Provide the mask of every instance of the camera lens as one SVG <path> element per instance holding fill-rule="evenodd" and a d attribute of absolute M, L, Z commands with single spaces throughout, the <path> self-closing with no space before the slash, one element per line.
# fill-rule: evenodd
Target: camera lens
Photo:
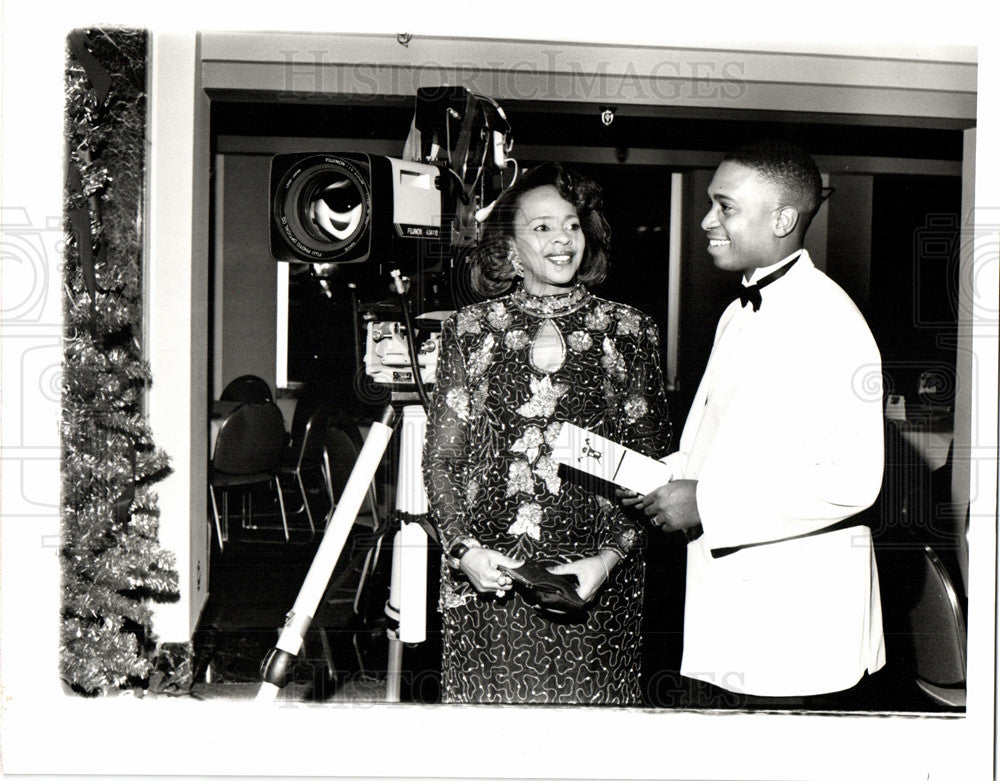
<path fill-rule="evenodd" d="M 303 259 L 316 262 L 358 262 L 368 257 L 357 244 L 366 238 L 370 221 L 371 198 L 366 164 L 333 155 L 315 155 L 298 162 L 289 169 L 279 181 L 273 204 L 275 221 L 285 242 Z"/>
<path fill-rule="evenodd" d="M 313 177 L 299 204 L 302 210 L 301 221 L 308 231 L 319 241 L 339 242 L 348 240 L 354 235 L 364 216 L 364 204 L 363 195 L 355 182 L 338 172 L 323 172 Z"/>

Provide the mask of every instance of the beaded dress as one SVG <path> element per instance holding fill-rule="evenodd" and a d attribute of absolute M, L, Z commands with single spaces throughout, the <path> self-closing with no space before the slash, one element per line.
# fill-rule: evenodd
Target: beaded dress
<path fill-rule="evenodd" d="M 639 670 L 644 568 L 638 544 L 642 530 L 614 501 L 561 476 L 550 453 L 562 422 L 570 421 L 656 458 L 667 454 L 671 435 L 659 359 L 657 325 L 635 308 L 598 298 L 579 285 L 563 295 L 536 297 L 519 287 L 507 295 L 463 308 L 444 323 L 424 453 L 424 477 L 433 519 L 446 546 L 466 534 L 507 555 L 552 564 L 574 561 L 610 547 L 624 557 L 582 614 L 555 615 L 532 606 L 515 588 L 502 597 L 476 592 L 464 575 L 443 563 L 439 606 L 443 630 L 442 701 L 449 702 L 637 704 L 640 700 Z"/>

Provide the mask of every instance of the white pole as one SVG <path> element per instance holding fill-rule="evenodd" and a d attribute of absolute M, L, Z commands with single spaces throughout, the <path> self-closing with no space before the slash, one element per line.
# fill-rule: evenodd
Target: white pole
<path fill-rule="evenodd" d="M 395 535 L 389 597 L 385 610 L 387 616 L 399 623 L 387 630 L 389 641 L 386 693 L 386 702 L 399 702 L 403 643 L 420 643 L 426 639 L 427 559 L 427 535 L 420 523 L 407 521 L 408 517 L 425 516 L 429 509 L 422 476 L 422 452 L 426 423 L 426 413 L 420 405 L 410 405 L 402 410 L 399 471 L 397 476 L 396 507 L 402 519 L 400 529 Z"/>
<path fill-rule="evenodd" d="M 255 700 L 259 702 L 273 702 L 284 679 L 285 670 L 292 658 L 298 654 L 317 607 L 325 592 L 334 569 L 392 434 L 391 423 L 394 411 L 388 406 L 382 420 L 373 423 L 342 494 L 327 524 L 324 536 L 275 646 L 265 660 L 263 673 L 264 681 Z"/>

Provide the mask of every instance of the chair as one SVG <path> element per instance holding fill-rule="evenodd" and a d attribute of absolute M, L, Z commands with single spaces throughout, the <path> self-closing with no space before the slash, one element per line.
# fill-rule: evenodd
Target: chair
<path fill-rule="evenodd" d="M 236 401 L 251 404 L 272 403 L 274 399 L 272 392 L 266 381 L 257 376 L 248 374 L 235 378 L 226 385 L 220 397 L 224 401 Z"/>
<path fill-rule="evenodd" d="M 234 410 L 223 422 L 217 434 L 210 470 L 210 493 L 220 552 L 228 538 L 228 491 L 234 487 L 247 488 L 268 482 L 274 486 L 277 495 L 286 541 L 289 537 L 287 520 L 278 475 L 286 440 L 283 416 L 274 403 L 242 405 Z M 220 519 L 216 496 L 216 489 L 223 490 L 225 533 Z"/>
<path fill-rule="evenodd" d="M 360 433 L 355 425 L 329 417 L 325 433 L 323 453 L 323 471 L 329 497 L 335 509 L 336 499 L 343 491 L 359 456 L 364 443 Z M 373 530 L 381 529 L 384 522 L 383 513 L 380 509 L 380 502 L 374 480 L 369 488 L 364 505 L 358 515 L 356 522 Z"/>
<path fill-rule="evenodd" d="M 348 423 L 331 419 L 327 425 L 323 458 L 326 483 L 331 503 L 331 510 L 327 523 L 331 518 L 337 499 L 343 492 L 363 445 L 363 441 L 357 427 Z M 354 613 L 359 613 L 360 600 L 368 577 L 378 564 L 383 538 L 390 527 L 386 515 L 381 508 L 374 480 L 368 489 L 365 502 L 355 521 L 356 525 L 366 528 L 367 534 L 355 541 L 365 548 L 364 561 L 360 570 L 360 578 L 354 597 Z"/>
<path fill-rule="evenodd" d="M 949 707 L 964 707 L 966 702 L 966 663 L 967 633 L 964 615 L 956 590 L 944 565 L 931 548 L 924 545 L 922 560 L 923 568 L 918 579 L 921 587 L 909 612 L 915 662 L 917 687 L 935 703 Z"/>
<path fill-rule="evenodd" d="M 311 472 L 321 477 L 333 506 L 330 482 L 327 476 L 324 458 L 327 425 L 329 416 L 324 409 L 320 408 L 313 413 L 306 422 L 303 435 L 297 449 L 293 451 L 293 460 L 283 465 L 279 471 L 280 477 L 293 477 L 301 496 L 302 506 L 306 514 L 311 531 L 315 534 L 316 529 L 310 505 L 304 476 Z"/>

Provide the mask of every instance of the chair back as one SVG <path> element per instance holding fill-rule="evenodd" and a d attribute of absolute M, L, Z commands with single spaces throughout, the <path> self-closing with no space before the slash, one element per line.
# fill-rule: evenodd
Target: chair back
<path fill-rule="evenodd" d="M 939 686 L 952 686 L 964 683 L 966 679 L 966 624 L 956 590 L 948 573 L 942 562 L 929 546 L 924 546 L 922 561 L 923 569 L 918 581 L 922 586 L 909 613 L 913 637 L 916 672 L 920 679 Z"/>
<path fill-rule="evenodd" d="M 244 404 L 235 410 L 224 420 L 217 436 L 212 463 L 214 470 L 231 474 L 276 473 L 286 446 L 286 435 L 283 416 L 279 408 L 273 403 Z"/>
<path fill-rule="evenodd" d="M 273 402 L 274 398 L 270 387 L 266 381 L 257 376 L 248 374 L 236 378 L 228 383 L 219 398 L 225 401 L 236 401 L 251 404 L 256 404 Z"/>
<path fill-rule="evenodd" d="M 357 460 L 363 445 L 360 433 L 352 428 L 331 425 L 326 429 L 325 440 L 331 482 L 335 497 L 341 496 Z"/>
<path fill-rule="evenodd" d="M 323 407 L 315 411 L 306 423 L 298 461 L 299 468 L 310 466 L 318 467 L 322 464 L 324 447 L 326 443 L 326 436 L 329 419 L 329 415 Z"/>

